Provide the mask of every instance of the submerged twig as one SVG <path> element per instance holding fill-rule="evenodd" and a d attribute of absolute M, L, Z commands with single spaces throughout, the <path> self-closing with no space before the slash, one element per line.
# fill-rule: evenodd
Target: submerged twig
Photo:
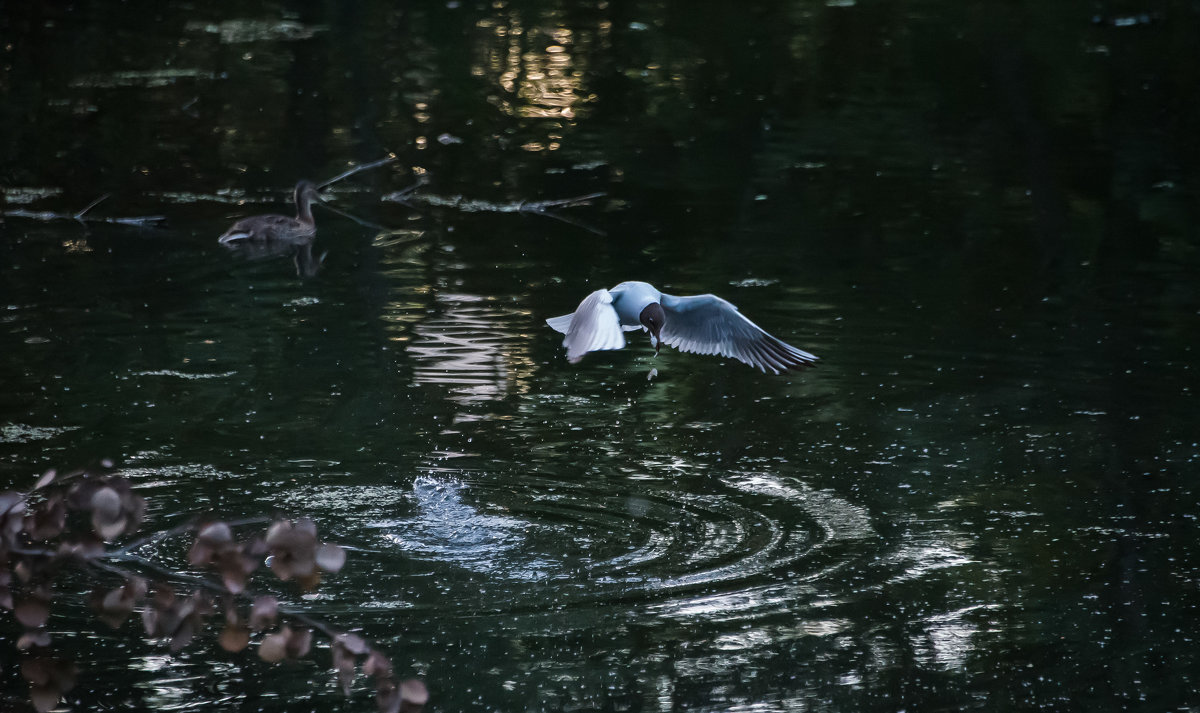
<path fill-rule="evenodd" d="M 430 178 L 428 173 L 422 173 L 418 175 L 416 180 L 412 186 L 383 196 L 381 200 L 400 203 L 407 206 L 417 208 L 408 202 L 408 197 L 414 194 L 415 192 L 429 183 Z"/>
<path fill-rule="evenodd" d="M 365 164 L 360 165 L 347 170 L 331 179 L 317 185 L 317 190 L 323 190 L 333 184 L 359 172 L 367 170 L 383 165 L 394 162 L 398 160 L 394 153 L 389 155 L 381 159 Z"/>
<path fill-rule="evenodd" d="M 111 194 L 104 194 L 90 203 L 80 211 L 72 214 L 49 211 L 32 211 L 21 209 L 8 210 L 1 213 L 5 217 L 22 218 L 47 222 L 58 220 L 70 220 L 84 223 L 89 222 L 141 226 L 164 222 L 166 218 L 160 215 L 124 217 L 92 217 L 86 216 L 93 208 L 109 198 Z"/>
<path fill-rule="evenodd" d="M 550 211 L 548 208 L 559 207 L 569 207 L 588 203 L 593 199 L 605 196 L 603 191 L 567 199 L 523 203 L 519 208 L 519 213 L 532 213 L 552 218 L 576 227 L 584 229 L 597 235 L 604 236 L 605 232 L 586 222 Z"/>
<path fill-rule="evenodd" d="M 493 202 L 468 198 L 462 195 L 442 196 L 431 194 L 413 195 L 424 183 L 419 183 L 408 189 L 383 196 L 382 200 L 412 206 L 414 202 L 433 207 L 448 208 L 465 212 L 480 212 L 533 214 L 555 219 L 600 235 L 605 235 L 603 231 L 583 221 L 567 217 L 551 210 L 553 208 L 563 208 L 586 204 L 595 199 L 605 196 L 603 191 L 564 199 L 539 201 Z"/>
<path fill-rule="evenodd" d="M 566 199 L 531 202 L 527 201 L 520 203 L 519 212 L 544 212 L 547 208 L 568 207 L 585 204 L 596 198 L 604 197 L 607 193 L 601 192 L 593 193 Z"/>
<path fill-rule="evenodd" d="M 85 214 L 97 205 L 109 198 L 111 194 L 107 193 L 102 195 L 90 203 L 84 208 L 74 215 L 75 220 L 83 220 Z"/>
<path fill-rule="evenodd" d="M 320 203 L 321 207 L 351 220 L 362 226 L 371 228 L 377 230 L 386 231 L 391 230 L 391 228 L 360 218 L 351 213 L 340 209 L 328 203 Z"/>

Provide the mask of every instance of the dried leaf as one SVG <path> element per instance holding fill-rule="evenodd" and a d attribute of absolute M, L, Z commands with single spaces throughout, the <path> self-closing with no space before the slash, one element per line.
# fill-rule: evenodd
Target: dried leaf
<path fill-rule="evenodd" d="M 312 636 L 312 632 L 306 629 L 292 631 L 287 643 L 287 652 L 289 657 L 294 659 L 303 657 L 308 654 L 311 646 Z"/>
<path fill-rule="evenodd" d="M 376 694 L 376 700 L 377 708 L 380 713 L 398 713 L 401 705 L 401 696 L 399 687 L 390 679 L 380 679 L 377 685 Z"/>
<path fill-rule="evenodd" d="M 55 494 L 36 506 L 25 519 L 24 527 L 33 541 L 45 541 L 56 537 L 63 532 L 66 522 L 66 506 L 62 499 L 61 495 Z"/>
<path fill-rule="evenodd" d="M 334 639 L 334 643 L 343 647 L 352 654 L 357 655 L 362 655 L 367 653 L 370 649 L 367 643 L 362 637 L 352 633 L 340 633 Z"/>
<path fill-rule="evenodd" d="M 90 505 L 94 518 L 98 518 L 104 522 L 110 522 L 116 520 L 121 515 L 121 497 L 112 487 L 102 487 L 92 495 Z"/>
<path fill-rule="evenodd" d="M 356 672 L 353 661 L 349 666 L 337 669 L 337 678 L 344 694 L 348 697 L 351 693 Z"/>
<path fill-rule="evenodd" d="M 17 646 L 18 650 L 27 650 L 33 647 L 45 647 L 49 646 L 51 642 L 51 638 L 48 632 L 44 629 L 39 629 L 35 631 L 27 631 L 18 639 Z"/>
<path fill-rule="evenodd" d="M 48 485 L 56 479 L 57 475 L 57 471 L 54 469 L 49 469 L 40 477 L 34 486 L 33 490 L 38 490 Z"/>
<path fill-rule="evenodd" d="M 272 596 L 258 596 L 254 601 L 251 607 L 249 622 L 249 627 L 255 631 L 260 631 L 273 626 L 276 620 L 278 609 L 278 602 L 276 598 Z"/>
<path fill-rule="evenodd" d="M 334 642 L 331 648 L 333 667 L 337 673 L 338 681 L 346 696 L 350 694 L 356 671 L 356 663 L 355 656 L 349 652 L 340 640 L 340 635 Z"/>
<path fill-rule="evenodd" d="M 195 625 L 192 617 L 188 617 L 183 620 L 172 636 L 168 646 L 172 653 L 177 653 L 187 646 L 193 640 L 195 633 Z"/>
<path fill-rule="evenodd" d="M 188 553 L 188 560 L 190 565 L 194 567 L 199 567 L 207 564 L 211 561 L 213 554 L 213 549 L 207 542 L 201 539 L 197 539 L 192 545 Z"/>
<path fill-rule="evenodd" d="M 131 613 L 135 603 L 144 597 L 146 590 L 146 584 L 143 579 L 134 577 L 124 585 L 108 592 L 97 591 L 93 595 L 92 606 L 99 611 L 98 618 L 114 629 L 119 628 L 126 620 Z"/>
<path fill-rule="evenodd" d="M 117 614 L 101 613 L 96 615 L 100 621 L 115 630 L 120 628 L 128 618 L 128 614 Z"/>
<path fill-rule="evenodd" d="M 199 531 L 197 538 L 199 540 L 203 540 L 215 546 L 220 544 L 233 542 L 233 536 L 232 531 L 227 523 L 219 521 L 209 524 Z"/>
<path fill-rule="evenodd" d="M 264 539 L 260 537 L 256 537 L 241 546 L 241 551 L 243 558 L 243 568 L 246 574 L 250 574 L 261 565 L 264 556 L 268 554 L 269 549 Z"/>
<path fill-rule="evenodd" d="M 130 492 L 123 497 L 123 507 L 128 522 L 127 531 L 132 532 L 136 530 L 144 519 L 146 504 L 145 499 L 140 496 Z"/>
<path fill-rule="evenodd" d="M 144 598 L 148 590 L 148 586 L 145 579 L 141 577 L 132 577 L 125 583 L 125 589 L 134 601 L 139 601 Z"/>
<path fill-rule="evenodd" d="M 309 520 L 302 520 L 295 524 L 285 521 L 275 521 L 267 531 L 266 542 L 271 554 L 269 565 L 274 573 L 282 580 L 286 581 L 293 578 L 310 578 L 316 570 L 315 553 L 317 543 L 315 525 Z"/>
<path fill-rule="evenodd" d="M 12 571 L 16 574 L 19 580 L 23 583 L 29 583 L 33 576 L 34 571 L 30 563 L 25 560 L 21 560 L 14 566 Z"/>
<path fill-rule="evenodd" d="M 53 662 L 49 659 L 43 658 L 33 658 L 22 661 L 20 668 L 22 677 L 32 685 L 43 686 L 48 684 L 51 679 Z"/>
<path fill-rule="evenodd" d="M 74 686 L 76 673 L 74 665 L 70 663 L 42 657 L 24 659 L 21 664 L 21 675 L 33 686 L 50 686 L 62 691 L 68 690 Z"/>
<path fill-rule="evenodd" d="M 102 594 L 94 604 L 94 608 L 99 610 L 98 618 L 115 630 L 119 628 L 125 621 L 133 610 L 133 598 L 127 595 L 124 586 Z"/>
<path fill-rule="evenodd" d="M 92 522 L 95 532 L 101 539 L 106 541 L 114 539 L 122 534 L 126 529 L 128 522 L 123 516 L 112 521 L 103 521 L 93 514 Z"/>
<path fill-rule="evenodd" d="M 159 619 L 158 612 L 153 605 L 144 608 L 141 613 L 144 628 L 146 635 L 151 637 L 159 635 Z"/>
<path fill-rule="evenodd" d="M 278 632 L 264 636 L 259 646 L 259 655 L 261 659 L 270 663 L 276 663 L 287 657 L 287 645 L 290 633 L 290 630 L 285 626 Z"/>
<path fill-rule="evenodd" d="M 14 616 L 25 628 L 36 629 L 45 625 L 49 615 L 49 601 L 38 597 L 26 597 L 17 602 L 14 609 Z"/>
<path fill-rule="evenodd" d="M 245 626 L 237 625 L 229 625 L 224 628 L 219 638 L 219 643 L 226 651 L 235 652 L 241 651 L 247 647 L 250 641 L 250 632 Z"/>
<path fill-rule="evenodd" d="M 30 698 L 35 710 L 39 713 L 47 713 L 57 707 L 63 694 L 57 688 L 46 686 L 35 685 L 30 687 Z"/>
<path fill-rule="evenodd" d="M 12 492 L 0 493 L 0 537 L 6 543 L 11 544 L 23 527 L 23 516 L 26 508 L 23 495 Z"/>
<path fill-rule="evenodd" d="M 161 610 L 166 609 L 174 605 L 176 598 L 174 588 L 164 583 L 160 582 L 155 584 L 152 605 Z"/>
<path fill-rule="evenodd" d="M 127 612 L 131 611 L 133 603 L 132 598 L 128 596 L 125 587 L 122 586 L 107 593 L 103 598 L 100 605 L 102 610 L 112 613 Z"/>
<path fill-rule="evenodd" d="M 8 491 L 0 493 L 0 517 L 10 513 L 21 514 L 24 512 L 24 496 L 19 493 Z"/>
<path fill-rule="evenodd" d="M 222 583 L 229 592 L 234 595 L 241 594 L 245 589 L 246 580 L 244 575 L 239 571 L 225 570 L 222 577 Z"/>
<path fill-rule="evenodd" d="M 302 591 L 308 592 L 316 590 L 319 586 L 321 579 L 321 573 L 318 571 L 314 571 L 308 575 L 297 577 L 296 580 L 297 584 Z"/>
<path fill-rule="evenodd" d="M 406 679 L 400 683 L 400 695 L 403 703 L 415 706 L 424 706 L 428 701 L 429 696 L 428 691 L 424 683 L 417 679 Z"/>
<path fill-rule="evenodd" d="M 318 567 L 323 570 L 330 573 L 336 573 L 344 566 L 346 559 L 346 554 L 343 548 L 335 544 L 326 543 L 320 546 L 317 550 L 315 556 L 315 561 Z"/>
<path fill-rule="evenodd" d="M 273 548 L 281 544 L 290 533 L 292 529 L 291 523 L 280 520 L 272 522 L 267 531 L 266 538 L 266 544 Z"/>
<path fill-rule="evenodd" d="M 367 657 L 363 665 L 363 671 L 366 675 L 385 678 L 390 676 L 392 672 L 392 666 L 390 660 L 380 652 L 372 650 Z"/>
<path fill-rule="evenodd" d="M 67 491 L 67 504 L 70 509 L 80 511 L 86 511 L 91 509 L 91 503 L 93 495 L 101 488 L 100 484 L 93 480 L 84 480 L 73 483 Z"/>

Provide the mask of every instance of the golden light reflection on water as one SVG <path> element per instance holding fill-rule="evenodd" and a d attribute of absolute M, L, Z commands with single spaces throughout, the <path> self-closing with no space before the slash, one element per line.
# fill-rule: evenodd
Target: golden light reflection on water
<path fill-rule="evenodd" d="M 471 68 L 472 75 L 490 79 L 499 91 L 490 97 L 490 101 L 504 114 L 525 118 L 573 121 L 578 117 L 584 106 L 596 98 L 584 86 L 585 54 L 575 52 L 580 33 L 562 24 L 560 18 L 546 18 L 546 24 L 526 27 L 520 13 L 514 10 L 507 10 L 477 22 L 478 29 L 492 34 L 492 41 L 482 43 Z M 550 125 L 544 140 L 527 141 L 521 148 L 531 151 L 554 150 L 560 147 L 561 135 L 555 135 L 554 125 Z"/>

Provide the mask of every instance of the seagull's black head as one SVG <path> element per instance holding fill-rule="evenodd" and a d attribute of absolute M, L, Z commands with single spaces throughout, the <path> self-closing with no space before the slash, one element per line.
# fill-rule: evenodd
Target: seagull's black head
<path fill-rule="evenodd" d="M 657 356 L 661 343 L 660 331 L 665 323 L 665 313 L 662 307 L 659 303 L 655 302 L 648 305 L 643 309 L 639 317 L 641 323 L 651 334 L 654 338 L 655 352 Z"/>

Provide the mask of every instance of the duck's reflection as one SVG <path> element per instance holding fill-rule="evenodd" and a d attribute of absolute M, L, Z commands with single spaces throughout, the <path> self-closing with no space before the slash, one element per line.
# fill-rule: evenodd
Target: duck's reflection
<path fill-rule="evenodd" d="M 223 243 L 224 247 L 240 257 L 249 260 L 261 260 L 287 256 L 292 258 L 298 276 L 308 278 L 316 276 L 321 269 L 328 252 L 324 251 L 319 252 L 314 248 L 315 240 L 309 239 L 300 241 L 244 241 L 229 243 Z"/>

